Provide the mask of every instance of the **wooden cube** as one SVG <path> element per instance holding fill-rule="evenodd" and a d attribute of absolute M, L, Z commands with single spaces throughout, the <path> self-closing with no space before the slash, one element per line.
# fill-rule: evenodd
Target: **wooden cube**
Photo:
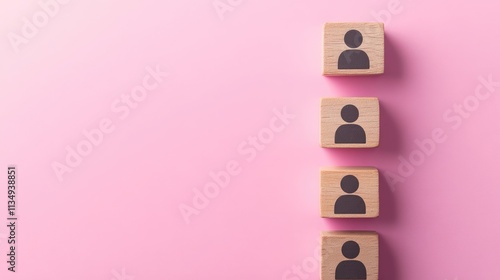
<path fill-rule="evenodd" d="M 322 247 L 321 260 L 321 280 L 331 280 L 354 279 L 378 280 L 379 268 L 379 241 L 377 232 L 346 232 L 339 231 L 335 232 L 323 232 L 321 240 Z"/>
<path fill-rule="evenodd" d="M 371 218 L 379 216 L 379 173 L 377 169 L 372 167 L 337 167 L 339 168 L 326 169 L 321 171 L 320 207 L 321 211 L 321 217 L 332 218 Z"/>
<path fill-rule="evenodd" d="M 352 75 L 363 75 L 382 74 L 384 71 L 384 23 L 364 23 L 326 23 L 324 27 L 324 59 L 323 74 L 329 76 Z"/>
<path fill-rule="evenodd" d="M 321 102 L 321 146 L 328 148 L 362 148 L 377 147 L 379 144 L 380 119 L 379 102 L 377 98 L 324 98 Z"/>

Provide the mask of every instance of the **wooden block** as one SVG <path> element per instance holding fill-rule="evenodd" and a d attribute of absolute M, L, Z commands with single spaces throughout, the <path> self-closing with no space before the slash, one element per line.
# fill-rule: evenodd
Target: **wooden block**
<path fill-rule="evenodd" d="M 340 167 L 332 169 L 326 169 L 321 171 L 321 182 L 320 199 L 321 217 L 332 218 L 371 218 L 379 216 L 379 173 L 377 169 L 372 167 Z"/>
<path fill-rule="evenodd" d="M 362 148 L 377 147 L 379 144 L 380 116 L 379 107 L 379 102 L 377 98 L 326 98 L 321 100 L 321 146 L 328 148 Z"/>
<path fill-rule="evenodd" d="M 321 264 L 321 280 L 341 280 L 345 279 L 368 280 L 378 280 L 379 268 L 379 241 L 377 232 L 345 232 L 340 231 L 336 232 L 323 232 L 321 240 L 322 247 Z"/>
<path fill-rule="evenodd" d="M 348 75 L 363 75 L 382 74 L 384 71 L 384 23 L 364 23 L 326 23 L 324 27 L 324 58 L 323 75 L 333 76 Z"/>

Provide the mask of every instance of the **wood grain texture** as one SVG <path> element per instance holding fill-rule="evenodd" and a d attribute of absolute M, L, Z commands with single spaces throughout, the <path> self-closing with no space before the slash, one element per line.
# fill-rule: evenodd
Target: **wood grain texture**
<path fill-rule="evenodd" d="M 326 23 L 324 27 L 324 56 L 323 75 L 331 76 L 354 75 L 365 75 L 380 74 L 384 73 L 384 24 L 375 22 L 371 23 L 363 22 L 365 23 Z M 369 69 L 339 69 L 339 58 L 343 55 L 350 61 L 349 52 L 343 52 L 351 50 L 362 51 L 368 56 L 370 64 Z M 359 46 L 351 47 L 346 44 L 345 35 L 349 30 L 358 30 L 362 37 Z"/>
<path fill-rule="evenodd" d="M 366 280 L 378 280 L 379 270 L 379 238 L 377 232 L 364 232 L 333 231 L 329 232 L 323 232 L 321 239 L 322 248 L 321 253 L 321 280 L 348 279 L 357 279 L 355 278 L 336 278 L 336 271 L 339 265 L 343 261 L 358 261 L 362 263 L 366 269 Z M 359 255 L 351 259 L 344 256 L 342 252 L 343 245 L 349 241 L 355 241 L 359 246 Z"/>
<path fill-rule="evenodd" d="M 373 218 L 379 216 L 379 173 L 377 169 L 372 167 L 338 167 L 321 170 L 320 204 L 321 217 L 330 218 Z M 346 195 L 355 195 L 360 197 L 363 201 L 366 207 L 366 211 L 364 214 L 358 213 L 335 213 L 334 208 L 340 197 Z M 341 181 L 346 176 L 355 176 L 360 184 L 357 190 L 350 194 L 345 192 L 341 187 Z"/>
<path fill-rule="evenodd" d="M 327 148 L 365 148 L 376 147 L 379 145 L 380 125 L 380 119 L 379 102 L 377 98 L 324 98 L 321 102 L 321 146 Z M 360 125 L 366 135 L 366 143 L 336 143 L 335 140 L 338 128 L 346 124 Z M 342 109 L 347 105 L 354 105 L 359 112 L 358 118 L 352 122 L 345 121 L 341 115 Z"/>

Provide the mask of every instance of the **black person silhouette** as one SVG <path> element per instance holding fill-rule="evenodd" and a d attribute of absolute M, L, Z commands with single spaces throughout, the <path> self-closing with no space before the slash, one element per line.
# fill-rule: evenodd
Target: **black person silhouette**
<path fill-rule="evenodd" d="M 360 126 L 356 124 L 344 124 L 339 127 L 336 131 L 335 136 L 335 143 L 344 144 L 366 144 L 366 135 L 364 129 Z M 352 105 L 345 105 L 341 111 L 341 116 L 344 121 L 350 123 L 355 122 L 359 116 L 359 112 L 356 106 Z"/>
<path fill-rule="evenodd" d="M 359 181 L 355 176 L 351 175 L 345 175 L 341 180 L 340 185 L 343 191 L 349 194 L 340 196 L 335 203 L 334 210 L 334 214 L 366 214 L 366 206 L 364 200 L 359 196 L 351 194 L 356 192 L 359 187 Z"/>
<path fill-rule="evenodd" d="M 348 279 L 363 280 L 367 279 L 367 275 L 366 268 L 362 262 L 356 260 L 352 260 L 358 256 L 360 252 L 360 248 L 358 244 L 354 241 L 348 241 L 343 244 L 342 249 L 342 254 L 347 258 L 351 260 L 345 260 L 339 263 L 336 268 L 335 275 L 335 279 L 339 280 L 342 279 Z"/>
<path fill-rule="evenodd" d="M 351 49 L 343 51 L 339 57 L 338 64 L 338 69 L 370 69 L 370 63 L 368 55 L 362 50 L 358 50 Z M 357 48 L 361 45 L 363 41 L 363 37 L 361 33 L 357 30 L 349 30 L 344 37 L 344 41 L 347 46 L 351 48 Z"/>

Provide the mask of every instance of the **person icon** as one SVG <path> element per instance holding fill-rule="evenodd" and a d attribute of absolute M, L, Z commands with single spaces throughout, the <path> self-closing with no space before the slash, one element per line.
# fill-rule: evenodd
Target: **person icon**
<path fill-rule="evenodd" d="M 342 279 L 363 280 L 367 279 L 367 273 L 366 268 L 362 262 L 353 259 L 359 256 L 360 250 L 360 246 L 354 241 L 348 241 L 343 244 L 341 251 L 344 257 L 348 259 L 341 262 L 337 265 L 335 272 L 335 279 L 338 280 Z"/>
<path fill-rule="evenodd" d="M 343 191 L 349 194 L 340 196 L 336 201 L 334 207 L 334 214 L 366 214 L 366 205 L 364 201 L 361 197 L 357 195 L 353 195 L 352 193 L 356 192 L 359 187 L 359 181 L 355 176 L 351 175 L 345 175 L 341 180 L 340 185 Z"/>
<path fill-rule="evenodd" d="M 340 126 L 336 131 L 335 136 L 335 143 L 342 144 L 366 144 L 366 134 L 363 128 L 356 124 L 351 124 L 359 118 L 359 112 L 356 106 L 352 105 L 345 105 L 341 111 L 341 116 L 343 120 L 350 124 L 345 124 Z"/>
<path fill-rule="evenodd" d="M 363 37 L 361 33 L 357 30 L 349 30 L 344 37 L 344 41 L 347 46 L 355 49 L 351 49 L 343 51 L 339 57 L 338 62 L 338 69 L 370 69 L 370 61 L 368 55 L 364 51 L 356 49 L 361 45 L 363 41 Z"/>

